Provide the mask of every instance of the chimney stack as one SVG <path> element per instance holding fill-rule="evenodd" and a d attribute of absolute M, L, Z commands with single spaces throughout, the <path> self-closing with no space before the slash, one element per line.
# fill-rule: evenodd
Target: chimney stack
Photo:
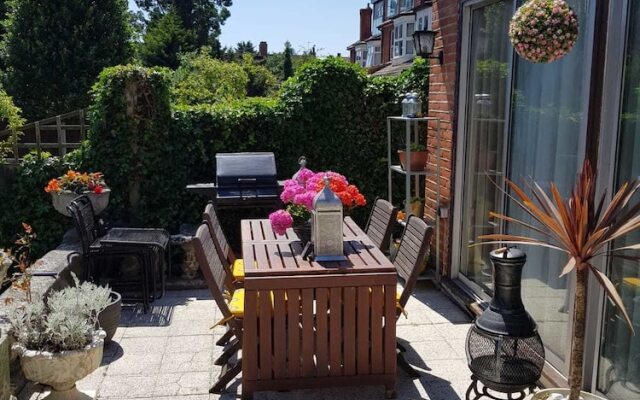
<path fill-rule="evenodd" d="M 364 41 L 372 36 L 372 10 L 369 4 L 367 4 L 367 8 L 360 9 L 360 41 Z"/>
<path fill-rule="evenodd" d="M 261 41 L 259 44 L 259 50 L 258 55 L 263 58 L 266 58 L 268 54 L 268 45 L 266 41 Z"/>

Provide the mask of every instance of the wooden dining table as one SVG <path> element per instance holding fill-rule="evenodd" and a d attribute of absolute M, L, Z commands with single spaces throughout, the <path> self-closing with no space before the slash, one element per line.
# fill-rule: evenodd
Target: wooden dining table
<path fill-rule="evenodd" d="M 241 225 L 243 254 L 245 269 L 245 309 L 243 325 L 242 362 L 242 398 L 251 398 L 256 391 L 275 391 L 357 385 L 384 385 L 387 398 L 395 397 L 396 365 L 396 272 L 394 266 L 350 217 L 344 219 L 344 248 L 347 261 L 320 263 L 302 258 L 302 245 L 291 228 L 282 236 L 275 235 L 268 220 L 243 220 Z"/>

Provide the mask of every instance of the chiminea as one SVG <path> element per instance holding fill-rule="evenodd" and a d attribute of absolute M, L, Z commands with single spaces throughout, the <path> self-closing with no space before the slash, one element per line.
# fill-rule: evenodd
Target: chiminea
<path fill-rule="evenodd" d="M 466 341 L 466 352 L 468 365 L 472 373 L 472 382 L 466 394 L 467 399 L 478 399 L 484 396 L 493 399 L 500 399 L 496 392 L 505 394 L 504 398 L 511 400 L 525 399 L 527 388 L 531 393 L 541 374 L 545 359 L 544 346 L 538 333 L 536 323 L 526 311 L 521 298 L 521 282 L 522 270 L 526 261 L 526 253 L 514 248 L 492 251 L 490 255 L 493 266 L 494 295 L 489 306 L 475 322 L 469 331 Z"/>

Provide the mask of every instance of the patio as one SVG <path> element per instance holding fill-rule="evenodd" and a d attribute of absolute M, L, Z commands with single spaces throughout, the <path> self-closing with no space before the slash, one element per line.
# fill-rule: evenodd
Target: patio
<path fill-rule="evenodd" d="M 77 384 L 80 389 L 96 391 L 97 399 L 121 400 L 128 399 L 164 399 L 193 400 L 240 398 L 240 379 L 233 380 L 224 395 L 209 395 L 208 391 L 221 370 L 212 364 L 223 349 L 213 343 L 224 333 L 224 327 L 210 328 L 220 317 L 218 309 L 207 290 L 168 291 L 166 296 L 153 304 L 150 312 L 144 315 L 140 306 L 124 308 L 121 323 L 113 342 L 105 347 L 102 366 Z M 420 282 L 407 306 L 408 318 L 400 317 L 396 333 L 407 348 L 407 360 L 422 373 L 420 379 L 412 380 L 402 371 L 398 372 L 397 399 L 457 400 L 463 398 L 470 381 L 470 373 L 466 364 L 464 342 L 471 320 L 461 309 L 430 283 Z M 371 386 L 285 392 L 258 392 L 254 399 L 358 399 L 381 398 L 385 395 L 382 386 Z M 30 383 L 21 393 L 18 400 L 37 400 L 43 398 L 42 387 Z"/>

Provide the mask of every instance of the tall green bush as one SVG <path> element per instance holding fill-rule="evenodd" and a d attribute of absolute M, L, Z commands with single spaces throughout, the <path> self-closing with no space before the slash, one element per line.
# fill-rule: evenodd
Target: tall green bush
<path fill-rule="evenodd" d="M 32 254 L 35 258 L 41 256 L 47 251 L 57 246 L 60 242 L 65 230 L 71 228 L 71 221 L 54 210 L 51 200 L 50 195 L 44 192 L 44 188 L 50 179 L 60 176 L 75 165 L 43 151 L 40 155 L 33 153 L 25 156 L 23 161 L 17 169 L 13 178 L 0 192 L 0 248 L 11 247 L 16 239 L 16 233 L 21 231 L 21 223 L 25 222 L 31 225 L 37 234 L 37 240 L 33 243 Z"/>
<path fill-rule="evenodd" d="M 173 184 L 184 171 L 184 166 L 174 166 L 174 156 L 179 149 L 174 146 L 170 105 L 170 72 L 165 69 L 151 69 L 129 65 L 107 68 L 102 72 L 92 91 L 93 102 L 90 108 L 90 130 L 84 165 L 88 169 L 102 172 L 111 188 L 110 217 L 137 225 L 173 227 L 176 212 L 181 206 L 177 200 L 182 189 Z"/>
<path fill-rule="evenodd" d="M 6 37 L 6 88 L 29 121 L 67 112 L 89 105 L 89 90 L 103 68 L 127 62 L 131 56 L 130 29 L 127 0 L 103 0 L 97 1 L 75 0 L 19 0 L 11 14 Z"/>
<path fill-rule="evenodd" d="M 0 86 L 0 130 L 9 130 L 11 131 L 8 136 L 0 136 L 0 161 L 12 151 L 13 145 L 22 133 L 17 130 L 24 124 L 24 120 L 21 115 L 21 111 L 14 103 L 11 97 Z"/>
<path fill-rule="evenodd" d="M 249 82 L 249 78 L 243 68 L 239 64 L 220 61 L 212 57 L 204 50 L 199 53 L 192 53 L 184 56 L 180 66 L 175 74 L 172 92 L 174 102 L 178 104 L 196 105 L 201 104 L 213 104 L 217 102 L 244 98 L 246 94 L 246 89 Z"/>

